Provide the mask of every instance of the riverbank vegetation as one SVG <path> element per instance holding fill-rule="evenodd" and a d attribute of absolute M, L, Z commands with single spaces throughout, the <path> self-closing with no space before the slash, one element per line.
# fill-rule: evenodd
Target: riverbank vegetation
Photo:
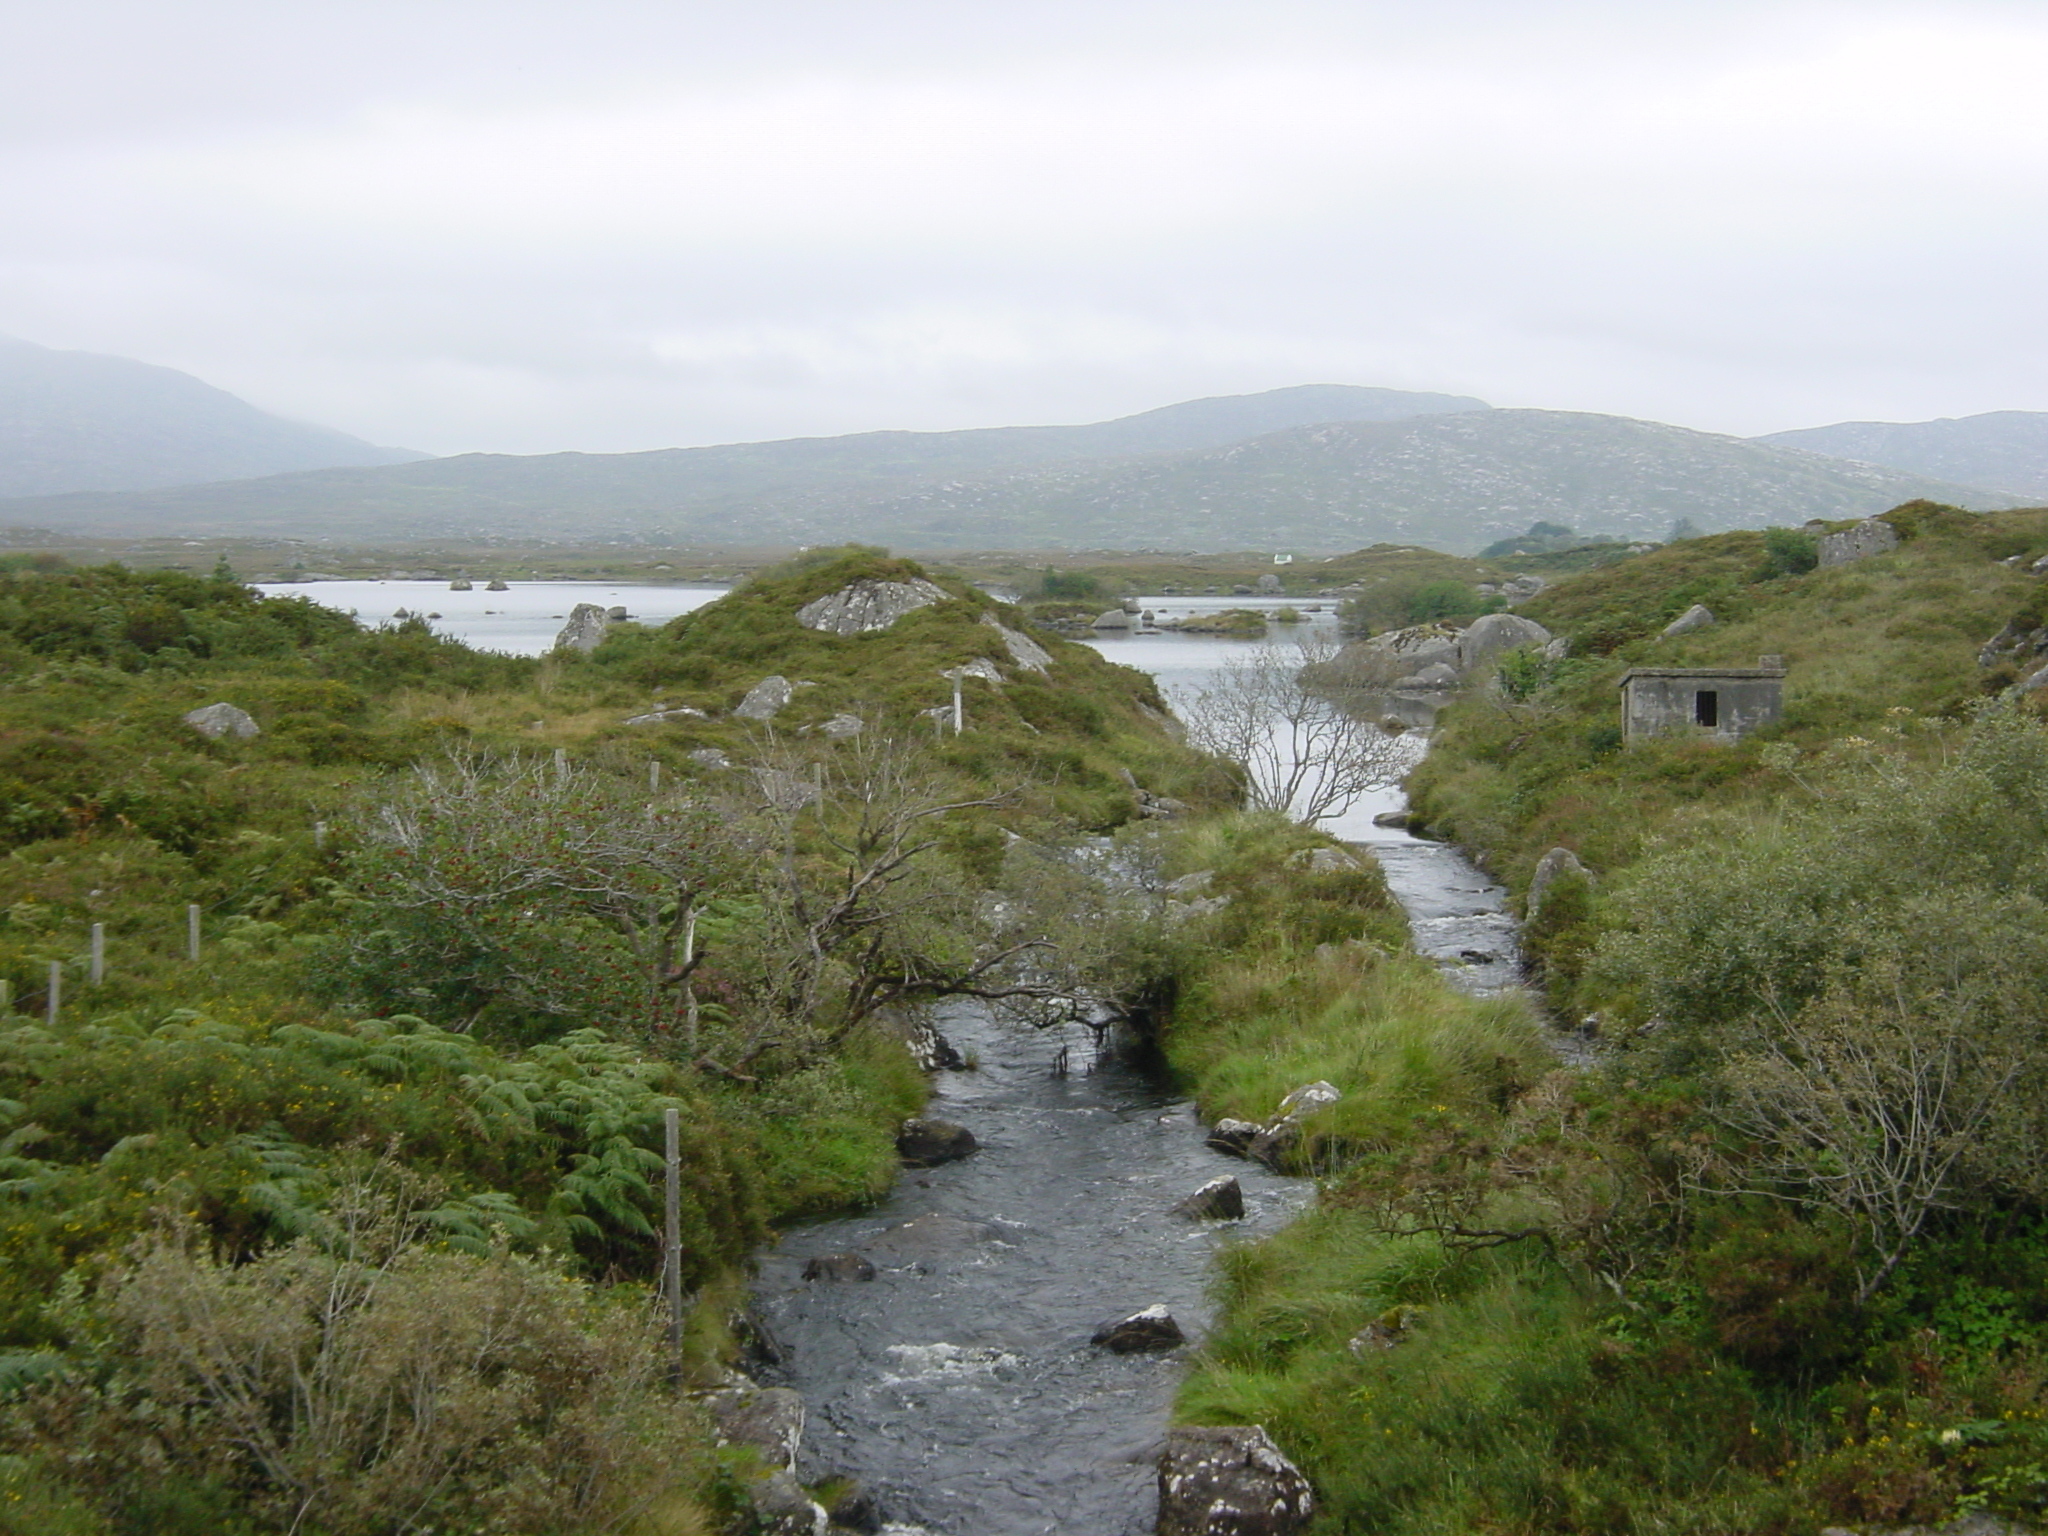
<path fill-rule="evenodd" d="M 1233 1253 L 1224 1279 L 1225 1319 L 1183 1396 L 1183 1413 L 1210 1422 L 1264 1421 L 1316 1479 L 1333 1531 L 1813 1532 L 1825 1525 L 1930 1522 L 1975 1509 L 2026 1519 L 2048 1510 L 2048 1291 L 2042 1284 L 2048 1185 L 2042 1171 L 2041 907 L 2048 730 L 2021 680 L 2043 607 L 2033 561 L 2048 550 L 2048 513 L 1973 515 L 1918 504 L 1889 515 L 1905 539 L 1894 553 L 1822 569 L 1799 534 L 1711 536 L 1561 582 L 1522 610 L 1571 640 L 1571 660 L 1509 657 L 1494 691 L 1475 691 L 1446 711 L 1413 793 L 1421 817 L 1480 852 L 1519 889 L 1546 848 L 1571 848 L 1592 872 L 1553 884 L 1528 933 L 1562 1026 L 1598 1038 L 1594 1066 L 1520 1072 L 1489 1098 L 1483 1071 L 1327 1167 L 1319 1210 L 1276 1239 Z M 1619 740 L 1615 684 L 1628 665 L 1753 665 L 1759 653 L 1786 658 L 1785 720 L 1742 743 Z M 1670 640 L 1660 630 L 1696 602 L 1718 623 Z"/>
<path fill-rule="evenodd" d="M 838 637 L 799 626 L 795 610 L 858 579 L 923 580 L 915 566 L 858 550 L 801 560 L 660 631 L 617 626 L 594 652 L 530 660 L 473 653 L 412 622 L 371 632 L 302 601 L 259 598 L 223 568 L 212 577 L 27 563 L 0 576 L 0 1294 L 0 1530 L 79 1533 L 691 1532 L 742 1523 L 733 1454 L 714 1455 L 702 1415 L 674 1393 L 655 1306 L 664 1114 L 681 1112 L 682 1282 L 715 1310 L 774 1223 L 875 1198 L 896 1175 L 895 1129 L 925 1096 L 905 1035 L 925 1001 L 971 994 L 1030 1019 L 1106 1001 L 1138 1003 L 1161 979 L 1143 918 L 1106 923 L 1095 884 L 1053 851 L 1167 805 L 1223 805 L 1237 792 L 1231 771 L 1178 745 L 1150 680 L 1046 635 L 1014 654 L 993 603 L 959 583 L 885 632 Z M 692 1321 L 685 1386 L 719 1373 L 723 1311 Z M 735 718 L 731 708 L 770 671 L 798 685 L 773 723 Z M 203 734 L 183 716 L 221 701 L 247 712 L 257 734 Z M 949 672 L 974 663 L 956 735 Z"/>

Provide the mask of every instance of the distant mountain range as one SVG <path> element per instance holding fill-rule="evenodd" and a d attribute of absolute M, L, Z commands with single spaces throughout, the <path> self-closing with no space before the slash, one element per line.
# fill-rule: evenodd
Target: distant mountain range
<path fill-rule="evenodd" d="M 1385 540 L 1471 550 L 1544 519 L 1625 537 L 1660 538 L 1682 517 L 1705 530 L 1867 515 L 1919 496 L 1985 508 L 2019 505 L 2038 491 L 1986 489 L 1983 481 L 1809 451 L 1834 427 L 1751 441 L 1614 416 L 1495 408 L 1469 397 L 1314 384 L 1252 395 L 1196 400 L 1102 423 L 932 433 L 888 432 L 623 454 L 473 455 L 395 463 L 358 459 L 302 472 L 128 491 L 100 490 L 0 501 L 0 525 L 122 535 L 193 534 L 330 538 L 354 542 L 489 536 L 587 542 L 612 539 L 718 546 L 867 541 L 920 550 L 1070 548 L 1336 551 Z M 206 392 L 265 422 L 260 413 L 181 375 L 148 369 Z M 329 433 L 368 455 L 389 452 Z"/>
<path fill-rule="evenodd" d="M 1916 423 L 1851 422 L 1766 435 L 1756 441 L 1797 448 L 2008 492 L 2036 503 L 2048 501 L 2048 412 L 2002 411 Z"/>
<path fill-rule="evenodd" d="M 0 496 L 21 497 L 80 491 L 116 492 L 237 479 L 340 465 L 386 465 L 422 457 L 404 450 L 382 448 L 343 433 L 270 415 L 188 374 L 119 357 L 51 349 L 0 336 Z"/>

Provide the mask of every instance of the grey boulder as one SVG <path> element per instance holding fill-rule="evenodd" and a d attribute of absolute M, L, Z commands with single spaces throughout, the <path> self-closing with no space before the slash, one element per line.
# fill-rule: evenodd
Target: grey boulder
<path fill-rule="evenodd" d="M 787 1388 L 763 1388 L 750 1384 L 713 1394 L 707 1401 L 720 1444 L 744 1445 L 757 1452 L 765 1465 L 793 1471 L 807 1420 L 804 1402 L 799 1393 Z"/>
<path fill-rule="evenodd" d="M 1714 625 L 1717 621 L 1715 615 L 1703 605 L 1695 604 L 1665 627 L 1661 633 L 1664 638 L 1672 638 Z"/>
<path fill-rule="evenodd" d="M 1158 1469 L 1159 1510 L 1155 1529 L 1159 1536 L 1289 1536 L 1305 1527 L 1316 1507 L 1308 1479 L 1278 1450 L 1262 1426 L 1180 1427 L 1170 1432 Z"/>
<path fill-rule="evenodd" d="M 1468 673 L 1502 652 L 1523 647 L 1540 647 L 1549 643 L 1553 636 L 1545 627 L 1533 621 L 1509 613 L 1494 613 L 1476 618 L 1459 637 L 1459 667 Z"/>
<path fill-rule="evenodd" d="M 1053 657 L 1045 648 L 1028 636 L 1004 625 L 992 614 L 983 613 L 980 623 L 995 629 L 1018 667 L 1042 673 L 1047 672 Z"/>
<path fill-rule="evenodd" d="M 1573 852 L 1562 847 L 1554 847 L 1541 858 L 1531 876 L 1525 903 L 1525 921 L 1533 921 L 1541 910 L 1545 897 L 1560 878 L 1569 876 L 1590 882 L 1591 874 Z"/>
<path fill-rule="evenodd" d="M 737 718 L 764 721 L 771 720 L 787 705 L 795 690 L 790 681 L 779 675 L 772 675 L 755 684 L 731 713 Z"/>
<path fill-rule="evenodd" d="M 1247 1155 L 1247 1150 L 1263 1129 L 1258 1123 L 1227 1117 L 1218 1121 L 1208 1132 L 1206 1143 L 1212 1149 L 1241 1157 Z"/>
<path fill-rule="evenodd" d="M 1863 521 L 1842 532 L 1822 535 L 1817 541 L 1817 558 L 1819 567 L 1830 567 L 1890 552 L 1898 547 L 1900 540 L 1899 532 L 1889 523 L 1874 517 Z"/>
<path fill-rule="evenodd" d="M 262 734 L 257 722 L 246 712 L 230 703 L 221 702 L 193 710 L 183 716 L 184 722 L 209 738 L 217 739 L 228 736 L 238 739 L 250 739 Z"/>

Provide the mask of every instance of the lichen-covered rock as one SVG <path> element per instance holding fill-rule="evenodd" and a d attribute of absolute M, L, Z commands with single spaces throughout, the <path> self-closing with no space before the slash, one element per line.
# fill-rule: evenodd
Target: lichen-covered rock
<path fill-rule="evenodd" d="M 1534 621 L 1507 613 L 1493 613 L 1476 618 L 1459 637 L 1459 666 L 1467 674 L 1500 653 L 1522 647 L 1541 647 L 1553 639 L 1549 630 Z"/>
<path fill-rule="evenodd" d="M 608 620 L 605 608 L 591 603 L 578 603 L 572 609 L 564 626 L 557 636 L 554 645 L 556 649 L 569 649 L 584 652 L 592 651 L 602 642 L 608 632 Z"/>
<path fill-rule="evenodd" d="M 972 1133 L 958 1124 L 936 1119 L 914 1118 L 905 1122 L 897 1135 L 897 1149 L 906 1167 L 930 1167 L 967 1157 L 977 1150 L 978 1144 Z"/>
<path fill-rule="evenodd" d="M 865 723 L 860 716 L 845 713 L 835 715 L 817 729 L 830 740 L 842 740 L 858 735 L 865 729 Z"/>
<path fill-rule="evenodd" d="M 261 734 L 261 728 L 248 712 L 224 701 L 190 711 L 183 716 L 183 721 L 205 736 L 216 739 L 226 736 L 242 739 L 251 739 Z"/>
<path fill-rule="evenodd" d="M 1002 675 L 996 663 L 985 658 L 977 658 L 957 667 L 941 669 L 940 676 L 949 680 L 975 678 L 1000 687 L 1003 681 Z"/>
<path fill-rule="evenodd" d="M 1235 1220 L 1244 1217 L 1245 1209 L 1241 1186 L 1235 1176 L 1222 1176 L 1207 1183 L 1172 1208 L 1173 1214 L 1195 1220 Z"/>
<path fill-rule="evenodd" d="M 494 578 L 486 584 L 485 590 L 491 592 L 502 592 L 510 590 L 508 583 L 502 579 Z"/>
<path fill-rule="evenodd" d="M 1299 1120 L 1283 1116 L 1262 1127 L 1245 1148 L 1244 1156 L 1277 1171 L 1285 1171 L 1290 1155 L 1301 1145 L 1303 1134 Z"/>
<path fill-rule="evenodd" d="M 984 613 L 979 622 L 995 629 L 1018 667 L 1042 673 L 1047 671 L 1052 662 L 1051 654 L 1029 636 L 1005 626 L 992 614 Z"/>
<path fill-rule="evenodd" d="M 772 675 L 753 686 L 732 712 L 736 718 L 764 721 L 771 720 L 786 706 L 794 692 L 794 686 L 785 678 L 779 675 Z"/>
<path fill-rule="evenodd" d="M 1132 626 L 1132 615 L 1120 608 L 1115 610 L 1106 611 L 1093 620 L 1090 627 L 1097 630 L 1129 630 Z"/>
<path fill-rule="evenodd" d="M 1447 668 L 1454 680 L 1459 661 L 1460 631 L 1448 624 L 1428 624 L 1396 630 L 1347 645 L 1327 663 L 1304 669 L 1304 680 L 1343 686 L 1387 688 L 1436 666 Z"/>
<path fill-rule="evenodd" d="M 1306 1526 L 1314 1510 L 1314 1496 L 1307 1478 L 1278 1450 L 1262 1426 L 1180 1427 L 1171 1431 L 1159 1462 L 1157 1536 L 1289 1536 Z"/>
<path fill-rule="evenodd" d="M 1343 1095 L 1341 1090 L 1326 1080 L 1318 1080 L 1294 1089 L 1284 1097 L 1278 1108 L 1278 1116 L 1298 1119 L 1340 1101 Z"/>
<path fill-rule="evenodd" d="M 716 770 L 730 769 L 733 765 L 725 752 L 715 748 L 701 748 L 692 750 L 686 754 L 689 760 L 704 768 Z"/>
<path fill-rule="evenodd" d="M 1163 1305 L 1155 1304 L 1129 1316 L 1100 1325 L 1091 1336 L 1091 1343 L 1119 1354 L 1167 1351 L 1178 1347 L 1187 1341 L 1177 1322 Z"/>
<path fill-rule="evenodd" d="M 458 577 L 450 581 L 449 591 L 466 592 L 473 590 L 473 583 L 465 578 Z"/>
<path fill-rule="evenodd" d="M 1462 677 L 1456 668 L 1447 663 L 1434 663 L 1413 674 L 1396 679 L 1392 686 L 1398 692 L 1442 691 L 1457 687 Z"/>
<path fill-rule="evenodd" d="M 1705 605 L 1695 604 L 1664 628 L 1661 633 L 1664 638 L 1672 638 L 1714 625 L 1717 621 L 1716 616 Z"/>
<path fill-rule="evenodd" d="M 1897 529 L 1880 518 L 1872 517 L 1842 532 L 1822 535 L 1817 541 L 1818 564 L 1822 567 L 1834 566 L 1890 552 L 1898 547 L 1901 539 Z"/>
<path fill-rule="evenodd" d="M 796 614 L 797 621 L 807 628 L 844 637 L 886 630 L 910 612 L 947 600 L 950 595 L 936 583 L 920 578 L 905 582 L 862 578 L 831 594 L 803 606 Z"/>

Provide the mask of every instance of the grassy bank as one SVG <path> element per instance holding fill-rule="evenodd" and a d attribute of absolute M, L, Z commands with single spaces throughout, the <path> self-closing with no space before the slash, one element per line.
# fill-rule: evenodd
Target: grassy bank
<path fill-rule="evenodd" d="M 1384 1532 L 1777 1532 L 1942 1519 L 1969 1509 L 2037 1519 L 2048 1503 L 2048 1301 L 2040 1250 L 2048 1209 L 2037 1116 L 2048 1073 L 2037 1025 L 2048 976 L 2037 950 L 2048 738 L 2031 701 L 1998 696 L 2030 663 L 1979 665 L 1978 649 L 2012 619 L 2038 626 L 2042 586 L 2024 570 L 2048 545 L 2048 515 L 1893 513 L 1907 539 L 1894 554 L 1818 571 L 1795 535 L 1722 535 L 1564 580 L 1525 610 L 1574 642 L 1561 666 L 1523 658 L 1446 712 L 1414 796 L 1432 828 L 1471 844 L 1517 885 L 1548 846 L 1573 847 L 1595 873 L 1549 899 L 1529 938 L 1569 1019 L 1595 1014 L 1605 1055 L 1590 1072 L 1487 1071 L 1466 1047 L 1473 1021 L 1411 1003 L 1406 1049 L 1429 1052 L 1459 1086 L 1329 1147 L 1319 1210 L 1285 1234 L 1232 1255 L 1224 1279 L 1225 1320 L 1182 1396 L 1182 1414 L 1205 1422 L 1263 1421 L 1314 1476 L 1326 1502 L 1317 1529 Z M 1746 744 L 1619 743 L 1614 685 L 1627 665 L 1743 664 L 1766 652 L 1788 659 L 1786 721 Z M 1273 1048 L 1232 1019 L 1190 1017 L 1180 1051 L 1222 1084 Z M 1342 1034 L 1288 1068 L 1377 1094 L 1387 1072 Z M 1668 641 L 1658 631 L 1694 601 L 1714 609 L 1717 626 Z"/>

